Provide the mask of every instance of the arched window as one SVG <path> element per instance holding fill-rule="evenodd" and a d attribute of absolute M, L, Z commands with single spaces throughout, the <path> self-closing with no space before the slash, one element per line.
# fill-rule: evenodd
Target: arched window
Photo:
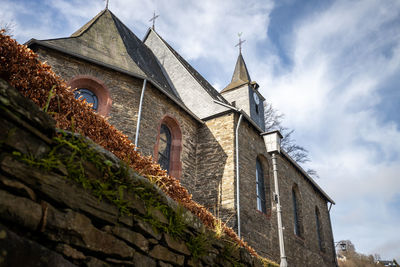
<path fill-rule="evenodd" d="M 74 93 L 76 98 L 82 99 L 86 99 L 86 102 L 93 104 L 93 109 L 99 114 L 107 117 L 110 111 L 112 102 L 110 96 L 109 91 L 105 85 L 102 81 L 94 77 L 87 75 L 78 75 L 68 82 L 68 85 L 73 89 L 75 89 Z"/>
<path fill-rule="evenodd" d="M 166 125 L 162 123 L 160 130 L 159 142 L 158 147 L 158 162 L 162 168 L 168 171 L 169 171 L 170 165 L 170 160 L 171 140 L 171 135 L 170 131 Z"/>
<path fill-rule="evenodd" d="M 92 107 L 96 112 L 98 108 L 98 97 L 91 91 L 85 88 L 79 88 L 74 91 L 75 97 L 77 99 L 85 99 L 87 103 L 93 104 L 92 105 Z"/>
<path fill-rule="evenodd" d="M 324 251 L 324 241 L 323 236 L 322 225 L 320 219 L 320 213 L 318 207 L 315 207 L 315 211 L 316 225 L 316 229 L 318 242 L 319 248 L 322 251 Z"/>
<path fill-rule="evenodd" d="M 261 163 L 257 157 L 256 164 L 256 182 L 257 202 L 257 210 L 262 211 L 260 212 L 266 213 L 266 206 L 265 195 L 264 176 L 263 170 L 261 164 Z"/>
<path fill-rule="evenodd" d="M 176 119 L 175 119 L 170 116 L 166 115 L 160 122 L 159 126 L 159 130 L 155 146 L 154 147 L 154 160 L 158 162 L 162 168 L 168 171 L 168 174 L 176 178 L 181 178 L 182 166 L 180 159 L 180 155 L 182 147 L 182 135 L 179 124 Z"/>
<path fill-rule="evenodd" d="M 298 189 L 297 185 L 294 185 L 292 189 L 292 201 L 293 207 L 294 227 L 294 232 L 296 236 L 302 237 L 303 233 L 302 222 L 301 203 L 299 197 Z"/>

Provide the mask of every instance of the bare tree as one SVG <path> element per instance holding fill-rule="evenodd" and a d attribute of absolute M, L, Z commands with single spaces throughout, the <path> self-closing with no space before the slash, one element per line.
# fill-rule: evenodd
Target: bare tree
<path fill-rule="evenodd" d="M 283 137 L 281 141 L 281 145 L 284 150 L 299 164 L 309 162 L 310 160 L 308 153 L 308 150 L 301 146 L 296 143 L 295 139 L 293 139 L 292 134 L 294 133 L 294 129 L 290 129 L 283 126 L 282 122 L 284 117 L 284 115 L 277 110 L 273 108 L 272 104 L 265 102 L 264 107 L 264 115 L 265 127 L 266 131 L 279 130 Z M 315 178 L 319 178 L 318 173 L 312 169 L 308 169 L 307 172 L 309 175 Z"/>
<path fill-rule="evenodd" d="M 13 34 L 13 32 L 15 27 L 15 23 L 13 22 L 4 22 L 3 20 L 1 21 L 0 22 L 0 30 L 4 30 L 4 34 L 5 33 L 8 35 L 12 36 Z"/>

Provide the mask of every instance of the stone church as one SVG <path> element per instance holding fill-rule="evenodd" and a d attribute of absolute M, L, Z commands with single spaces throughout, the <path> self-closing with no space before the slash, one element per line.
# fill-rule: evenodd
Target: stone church
<path fill-rule="evenodd" d="M 288 154 L 279 147 L 280 132 L 265 133 L 263 97 L 258 89 L 259 85 L 250 78 L 243 56 L 239 53 L 231 81 L 220 93 L 153 29 L 149 28 L 142 41 L 110 11 L 106 8 L 69 37 L 44 40 L 31 39 L 27 44 L 44 61 L 74 89 L 77 97 L 86 99 L 98 113 L 109 118 L 109 122 L 128 136 L 135 143 L 142 154 L 151 156 L 172 176 L 177 177 L 193 196 L 194 200 L 205 206 L 230 226 L 261 255 L 279 262 L 287 260 L 288 266 L 336 266 L 332 230 L 329 211 L 334 202 L 317 184 Z M 265 140 L 275 140 L 275 153 L 268 152 Z"/>

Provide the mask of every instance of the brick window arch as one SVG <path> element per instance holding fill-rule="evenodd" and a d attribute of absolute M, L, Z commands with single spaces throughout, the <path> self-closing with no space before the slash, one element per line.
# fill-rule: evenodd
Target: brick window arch
<path fill-rule="evenodd" d="M 158 162 L 163 168 L 167 170 L 169 175 L 179 179 L 181 176 L 182 169 L 182 165 L 180 160 L 180 156 L 182 148 L 182 133 L 178 121 L 174 118 L 166 114 L 162 119 L 159 124 L 158 129 L 158 133 L 156 143 L 154 149 L 154 160 Z"/>
<path fill-rule="evenodd" d="M 297 184 L 294 184 L 292 188 L 292 198 L 293 212 L 294 228 L 294 232 L 296 236 L 303 237 L 303 233 L 304 231 L 303 229 L 302 204 Z"/>
<path fill-rule="evenodd" d="M 108 88 L 105 86 L 104 82 L 94 77 L 87 75 L 77 75 L 68 82 L 68 86 L 71 86 L 72 89 L 79 89 L 76 91 L 81 91 L 87 93 L 88 95 L 93 94 L 93 98 L 97 99 L 97 113 L 104 116 L 108 116 L 111 108 L 112 102 L 109 92 Z"/>

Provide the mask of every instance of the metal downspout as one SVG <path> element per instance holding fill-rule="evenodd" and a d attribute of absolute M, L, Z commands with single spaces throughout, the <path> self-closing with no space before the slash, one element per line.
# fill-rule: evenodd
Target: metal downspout
<path fill-rule="evenodd" d="M 240 113 L 239 119 L 235 131 L 235 136 L 236 156 L 236 183 L 237 193 L 236 197 L 237 213 L 238 233 L 238 237 L 241 238 L 241 234 L 240 213 L 240 196 L 239 183 L 240 179 L 239 168 L 239 145 L 238 132 L 243 116 L 243 114 L 242 109 L 238 109 L 234 107 L 220 101 L 214 100 L 214 102 L 220 105 L 224 106 L 233 110 Z"/>
<path fill-rule="evenodd" d="M 285 254 L 284 242 L 283 235 L 283 230 L 281 213 L 282 213 L 281 209 L 280 198 L 278 180 L 278 176 L 277 163 L 276 154 L 274 151 L 272 154 L 273 171 L 274 177 L 275 190 L 276 198 L 277 212 L 278 232 L 279 238 L 280 254 L 281 258 L 280 267 L 287 267 L 287 258 Z"/>
<path fill-rule="evenodd" d="M 240 178 L 239 171 L 239 142 L 238 133 L 239 129 L 243 116 L 243 114 L 241 113 L 237 124 L 235 132 L 236 158 L 236 178 L 237 198 L 237 216 L 238 230 L 238 234 L 239 240 L 241 237 L 241 233 L 240 214 L 240 191 L 239 182 Z"/>
<path fill-rule="evenodd" d="M 329 221 L 330 231 L 332 238 L 333 253 L 332 253 L 333 255 L 335 266 L 339 266 L 338 263 L 337 259 L 335 243 L 333 237 L 332 227 L 330 213 L 331 208 L 333 204 L 331 202 L 328 210 L 328 217 Z"/>
<path fill-rule="evenodd" d="M 135 146 L 134 150 L 136 151 L 138 146 L 139 133 L 140 129 L 141 116 L 142 110 L 143 100 L 146 87 L 147 81 L 147 79 L 144 79 L 141 95 L 140 100 L 138 115 L 136 131 L 135 138 Z"/>

